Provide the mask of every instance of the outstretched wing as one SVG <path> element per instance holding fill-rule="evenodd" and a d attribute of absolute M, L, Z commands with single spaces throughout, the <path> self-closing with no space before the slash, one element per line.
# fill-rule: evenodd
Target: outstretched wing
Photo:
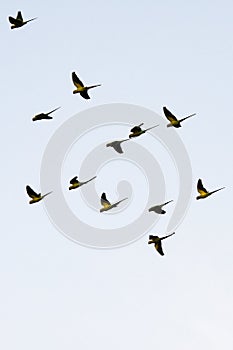
<path fill-rule="evenodd" d="M 130 130 L 130 131 L 134 133 L 139 132 L 142 130 L 140 126 L 136 126 L 134 127 Z"/>
<path fill-rule="evenodd" d="M 16 19 L 20 21 L 23 21 L 23 17 L 22 16 L 21 11 L 18 11 Z"/>
<path fill-rule="evenodd" d="M 38 195 L 28 184 L 26 187 L 27 194 L 33 199 L 34 198 L 35 198 L 39 197 L 39 193 Z"/>
<path fill-rule="evenodd" d="M 90 99 L 90 95 L 89 97 L 87 90 L 80 92 L 80 95 L 85 99 Z"/>
<path fill-rule="evenodd" d="M 19 23 L 18 20 L 10 16 L 8 18 L 10 23 L 14 25 L 18 24 Z"/>
<path fill-rule="evenodd" d="M 199 179 L 197 185 L 197 191 L 202 195 L 208 193 L 208 192 L 204 187 L 202 183 L 202 181 L 203 180 Z"/>
<path fill-rule="evenodd" d="M 166 117 L 170 122 L 175 121 L 177 121 L 177 118 L 165 107 L 163 107 L 163 110 Z"/>
<path fill-rule="evenodd" d="M 159 254 L 163 256 L 164 254 L 162 247 L 161 241 L 157 241 L 159 242 L 155 243 L 155 248 L 159 253 Z"/>
<path fill-rule="evenodd" d="M 80 79 L 78 77 L 75 72 L 72 72 L 72 79 L 74 84 L 77 88 L 82 87 L 84 87 L 84 85 Z"/>
<path fill-rule="evenodd" d="M 74 184 L 78 183 L 78 179 L 76 175 L 75 177 L 70 180 L 70 184 Z"/>
<path fill-rule="evenodd" d="M 107 200 L 106 195 L 105 193 L 102 193 L 101 200 L 101 205 L 105 208 L 107 208 L 112 204 Z"/>

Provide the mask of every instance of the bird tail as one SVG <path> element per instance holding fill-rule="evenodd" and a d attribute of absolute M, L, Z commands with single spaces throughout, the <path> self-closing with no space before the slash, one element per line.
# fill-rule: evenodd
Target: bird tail
<path fill-rule="evenodd" d="M 192 114 L 186 117 L 179 120 L 179 122 L 181 122 L 197 114 L 195 113 L 193 114 Z"/>
<path fill-rule="evenodd" d="M 26 21 L 24 22 L 27 23 L 36 19 L 37 19 L 37 17 L 35 18 L 30 19 Z"/>
<path fill-rule="evenodd" d="M 159 125 L 159 124 L 146 129 L 145 131 L 147 131 L 159 126 Z"/>
<path fill-rule="evenodd" d="M 54 191 L 51 191 L 47 193 L 40 198 L 43 198 L 47 196 L 53 192 Z"/>
<path fill-rule="evenodd" d="M 97 85 L 88 86 L 87 88 L 88 90 L 96 87 L 101 86 L 101 84 L 97 84 Z"/>
<path fill-rule="evenodd" d="M 175 234 L 175 232 L 172 233 L 163 237 L 161 237 L 161 240 L 165 239 Z"/>
<path fill-rule="evenodd" d="M 95 176 L 85 182 L 83 183 L 85 184 L 95 179 L 97 176 Z"/>
<path fill-rule="evenodd" d="M 212 194 L 219 191 L 223 189 L 225 189 L 225 187 L 221 187 L 223 188 L 220 188 L 209 193 Z"/>
<path fill-rule="evenodd" d="M 61 108 L 62 107 L 58 107 L 49 112 L 46 114 L 48 115 L 52 113 Z M 52 120 L 52 117 L 51 118 Z"/>

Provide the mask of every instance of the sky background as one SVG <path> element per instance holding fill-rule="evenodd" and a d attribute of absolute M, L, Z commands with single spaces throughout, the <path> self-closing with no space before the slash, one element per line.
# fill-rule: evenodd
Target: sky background
<path fill-rule="evenodd" d="M 2 1 L 0 7 L 1 57 L 0 77 L 2 169 L 1 173 L 2 223 L 0 251 L 1 301 L 0 323 L 1 333 L 0 346 L 6 350 L 53 349 L 146 349 L 203 350 L 232 349 L 233 301 L 232 268 L 233 264 L 232 183 L 233 174 L 232 159 L 233 134 L 231 109 L 233 78 L 232 70 L 233 54 L 232 32 L 233 5 L 231 1 L 146 1 L 141 2 L 131 1 L 35 1 Z M 177 131 L 182 139 L 192 162 L 194 182 L 192 203 L 184 220 L 177 230 L 177 235 L 166 241 L 164 245 L 165 256 L 161 257 L 147 242 L 148 235 L 126 247 L 107 251 L 90 249 L 78 245 L 61 235 L 50 222 L 41 203 L 29 207 L 25 187 L 28 183 L 37 191 L 40 185 L 40 164 L 45 147 L 56 129 L 71 116 L 87 108 L 113 102 L 131 103 L 148 108 L 161 115 L 164 104 L 180 117 L 195 112 L 196 116 L 188 121 Z M 76 71 L 85 83 L 101 83 L 102 87 L 91 91 L 91 100 L 87 101 L 73 94 L 71 71 Z M 208 190 L 226 186 L 225 190 L 203 201 L 196 201 L 195 185 L 200 176 Z M 26 19 L 34 17 L 38 19 L 17 30 L 11 30 L 7 18 L 15 15 L 20 9 Z M 32 115 L 51 110 L 62 105 L 51 122 L 31 123 Z M 154 232 L 165 233 L 162 225 L 154 228 Z"/>

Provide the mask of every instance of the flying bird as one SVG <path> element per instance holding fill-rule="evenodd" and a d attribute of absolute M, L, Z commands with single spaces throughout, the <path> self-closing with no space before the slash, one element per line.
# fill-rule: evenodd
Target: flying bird
<path fill-rule="evenodd" d="M 43 120 L 43 119 L 48 120 L 52 119 L 54 118 L 49 115 L 62 107 L 59 107 L 47 113 L 42 113 L 35 115 L 32 119 L 32 121 Z"/>
<path fill-rule="evenodd" d="M 26 189 L 27 193 L 30 198 L 32 198 L 29 202 L 29 204 L 33 204 L 37 202 L 38 202 L 51 193 L 52 193 L 52 191 L 47 193 L 43 195 L 40 194 L 42 193 L 38 193 L 38 194 L 28 185 L 27 184 Z"/>
<path fill-rule="evenodd" d="M 106 195 L 105 193 L 102 193 L 101 197 L 101 201 L 102 209 L 101 207 L 100 212 L 108 211 L 109 210 L 116 207 L 122 202 L 127 199 L 129 198 L 125 198 L 119 201 L 112 204 L 107 200 Z"/>
<path fill-rule="evenodd" d="M 148 210 L 149 212 L 153 211 L 158 214 L 164 214 L 167 212 L 161 208 L 163 208 L 163 206 L 164 206 L 173 201 L 174 200 L 170 200 L 170 201 L 163 203 L 164 204 L 154 206 L 148 209 L 150 210 Z"/>
<path fill-rule="evenodd" d="M 196 197 L 197 200 L 206 198 L 207 197 L 214 193 L 219 191 L 225 188 L 225 187 L 220 188 L 216 190 L 210 192 L 206 190 L 202 183 L 202 181 L 200 178 L 197 183 L 197 191 L 198 191 L 200 195 Z"/>
<path fill-rule="evenodd" d="M 76 87 L 76 88 L 73 92 L 73 94 L 80 93 L 81 96 L 85 99 L 90 99 L 90 96 L 88 94 L 88 90 L 102 85 L 100 84 L 89 86 L 84 86 L 84 85 L 80 79 L 78 77 L 75 72 L 72 72 L 72 78 L 73 82 Z"/>
<path fill-rule="evenodd" d="M 128 141 L 131 139 L 122 139 L 124 140 L 114 141 L 107 144 L 106 143 L 106 147 L 113 147 L 115 151 L 121 154 L 123 153 L 123 150 L 121 144 L 122 143 L 126 141 Z"/>
<path fill-rule="evenodd" d="M 76 176 L 70 180 L 71 187 L 70 185 L 69 190 L 72 190 L 82 186 L 83 185 L 84 185 L 96 178 L 96 176 L 95 176 L 88 180 L 84 182 L 81 182 L 79 181 L 77 176 Z"/>
<path fill-rule="evenodd" d="M 156 125 L 152 127 L 146 129 L 142 129 L 141 126 L 145 124 L 143 123 L 142 123 L 138 125 L 133 127 L 130 131 L 132 132 L 129 136 L 129 138 L 137 137 L 143 134 L 147 131 L 156 127 L 160 125 Z"/>
<path fill-rule="evenodd" d="M 35 18 L 30 19 L 26 21 L 24 21 L 22 15 L 21 11 L 18 11 L 16 18 L 14 18 L 10 16 L 9 17 L 9 22 L 12 24 L 11 29 L 13 29 L 21 27 L 29 22 L 34 20 L 38 18 L 37 17 Z"/>
<path fill-rule="evenodd" d="M 153 236 L 154 235 L 149 235 L 149 239 L 148 244 L 154 244 L 155 249 L 157 250 L 159 254 L 163 256 L 164 254 L 162 247 L 162 243 L 161 241 L 175 234 L 175 232 L 173 232 L 173 233 L 163 237 Z"/>
<path fill-rule="evenodd" d="M 165 107 L 163 107 L 163 110 L 166 117 L 170 122 L 167 126 L 167 127 L 171 127 L 172 126 L 176 128 L 182 127 L 181 126 L 181 122 L 197 114 L 195 113 L 190 115 L 186 117 L 179 120 Z"/>

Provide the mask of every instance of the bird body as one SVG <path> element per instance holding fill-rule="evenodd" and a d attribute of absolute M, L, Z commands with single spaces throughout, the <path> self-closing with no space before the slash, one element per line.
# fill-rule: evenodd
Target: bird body
<path fill-rule="evenodd" d="M 49 115 L 54 112 L 60 108 L 62 107 L 57 107 L 59 108 L 56 108 L 53 110 L 47 113 L 42 113 L 35 115 L 32 119 L 32 121 L 43 120 L 43 119 L 48 120 L 52 119 L 54 118 Z"/>
<path fill-rule="evenodd" d="M 72 72 L 72 79 L 74 84 L 76 88 L 77 89 L 73 90 L 73 94 L 79 93 L 84 99 L 90 99 L 90 96 L 88 94 L 88 90 L 102 85 L 100 84 L 89 86 L 84 86 L 84 84 L 82 82 L 78 77 L 75 72 Z"/>
<path fill-rule="evenodd" d="M 155 249 L 157 250 L 159 254 L 163 256 L 164 254 L 162 247 L 162 245 L 161 241 L 175 234 L 175 232 L 172 232 L 174 233 L 161 237 L 157 236 L 149 235 L 149 239 L 148 244 L 154 244 Z"/>
<path fill-rule="evenodd" d="M 153 211 L 158 214 L 164 214 L 167 212 L 161 208 L 164 208 L 162 207 L 168 204 L 174 200 L 170 200 L 170 201 L 163 203 L 164 204 L 154 206 L 148 209 L 150 210 L 148 210 L 149 212 Z"/>
<path fill-rule="evenodd" d="M 197 200 L 206 198 L 213 194 L 214 193 L 219 191 L 225 188 L 225 187 L 220 188 L 216 190 L 210 192 L 206 190 L 206 188 L 204 187 L 201 179 L 199 179 L 197 185 L 197 191 L 198 191 L 200 195 L 196 197 Z"/>
<path fill-rule="evenodd" d="M 38 193 L 38 194 L 28 185 L 27 184 L 26 189 L 27 193 L 30 198 L 32 198 L 29 202 L 29 204 L 33 204 L 38 202 L 42 200 L 45 197 L 51 193 L 52 193 L 52 191 L 47 193 L 42 196 L 41 193 Z"/>
<path fill-rule="evenodd" d="M 170 122 L 167 126 L 168 127 L 172 127 L 172 126 L 176 128 L 180 128 L 181 126 L 181 122 L 197 114 L 195 113 L 190 115 L 186 117 L 179 120 L 165 107 L 163 107 L 163 110 L 166 117 Z"/>
<path fill-rule="evenodd" d="M 123 148 L 122 150 L 121 143 L 122 143 L 126 141 L 128 141 L 131 139 L 122 139 L 124 140 L 114 141 L 107 144 L 106 143 L 106 147 L 113 147 L 115 151 L 121 154 L 123 153 Z"/>
<path fill-rule="evenodd" d="M 31 21 L 32 21 L 36 19 L 37 19 L 37 17 L 35 18 L 30 19 L 26 21 L 24 21 L 22 15 L 21 11 L 18 11 L 16 18 L 9 16 L 9 22 L 12 24 L 11 29 L 19 28 Z"/>
<path fill-rule="evenodd" d="M 77 176 L 74 177 L 74 178 L 70 180 L 71 187 L 70 185 L 69 190 L 72 190 L 82 186 L 83 185 L 84 185 L 96 178 L 96 176 L 95 176 L 88 180 L 84 182 L 81 182 L 79 181 Z"/>
<path fill-rule="evenodd" d="M 104 193 L 102 193 L 101 197 L 101 201 L 102 209 L 101 207 L 100 212 L 108 211 L 109 210 L 116 207 L 122 202 L 127 199 L 129 198 L 125 198 L 119 201 L 112 204 L 110 203 L 106 197 L 106 194 Z"/>
<path fill-rule="evenodd" d="M 137 137 L 143 134 L 147 131 L 152 129 L 160 125 L 156 125 L 146 129 L 141 129 L 141 126 L 145 123 L 141 123 L 140 125 L 135 126 L 129 131 L 131 131 L 131 135 L 130 133 L 129 138 L 132 138 Z"/>

